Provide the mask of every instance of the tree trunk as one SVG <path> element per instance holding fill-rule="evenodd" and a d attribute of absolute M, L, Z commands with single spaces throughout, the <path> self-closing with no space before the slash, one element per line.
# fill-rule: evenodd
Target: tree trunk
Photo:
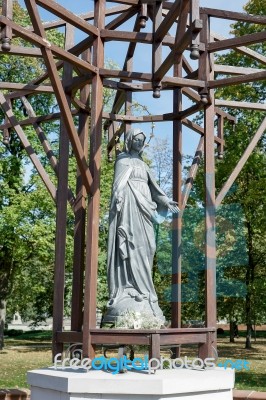
<path fill-rule="evenodd" d="M 234 339 L 234 321 L 232 320 L 230 320 L 230 343 L 234 343 L 235 342 Z"/>
<path fill-rule="evenodd" d="M 0 350 L 2 350 L 4 346 L 4 332 L 6 316 L 6 300 L 0 300 Z"/>
<path fill-rule="evenodd" d="M 247 324 L 247 328 L 246 341 L 245 348 L 247 349 L 251 349 L 251 340 L 252 330 L 252 326 L 251 324 Z"/>
<path fill-rule="evenodd" d="M 246 300 L 246 323 L 247 327 L 246 340 L 245 348 L 247 349 L 251 349 L 252 324 L 252 285 L 254 281 L 255 269 L 255 265 L 253 257 L 253 246 L 252 227 L 250 222 L 248 220 L 247 224 L 248 238 L 248 256 L 249 262 L 247 266 L 246 277 L 246 285 L 247 289 Z"/>

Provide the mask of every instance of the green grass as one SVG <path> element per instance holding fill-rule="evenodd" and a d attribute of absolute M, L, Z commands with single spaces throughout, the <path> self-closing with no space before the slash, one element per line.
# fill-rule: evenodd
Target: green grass
<path fill-rule="evenodd" d="M 229 343 L 229 338 L 218 338 L 218 350 L 219 360 L 231 359 L 234 360 L 240 359 L 249 361 L 250 365 L 250 370 L 236 371 L 235 380 L 235 389 L 246 390 L 266 391 L 266 334 L 261 332 L 257 337 L 256 342 L 252 341 L 252 349 L 248 350 L 245 349 L 245 337 L 241 336 L 235 339 L 235 343 Z"/>
<path fill-rule="evenodd" d="M 51 332 L 43 331 L 33 331 L 11 338 L 6 338 L 6 346 L 3 351 L 0 351 L 0 388 L 24 388 L 28 387 L 26 380 L 26 374 L 29 370 L 52 366 L 51 343 Z M 230 359 L 235 360 L 240 359 L 249 361 L 250 365 L 250 371 L 236 371 L 236 381 L 235 388 L 245 390 L 266 391 L 266 332 L 258 332 L 257 338 L 256 342 L 252 341 L 252 350 L 247 350 L 244 348 L 245 344 L 245 337 L 241 335 L 238 339 L 235 339 L 235 343 L 229 343 L 229 338 L 227 333 L 218 339 L 218 349 L 219 361 Z M 195 346 L 182 346 L 181 357 L 188 356 L 196 356 L 196 351 Z M 163 356 L 169 357 L 168 352 Z M 109 355 L 116 356 L 115 352 Z"/>
<path fill-rule="evenodd" d="M 25 332 L 19 335 L 11 336 L 5 336 L 5 344 L 6 348 L 14 347 L 15 346 L 19 346 L 46 345 L 51 348 L 52 332 L 50 331 L 28 331 L 30 332 Z"/>
<path fill-rule="evenodd" d="M 51 345 L 52 331 L 37 331 L 37 330 L 23 333 L 15 336 L 5 337 L 5 348 L 0 353 L 0 388 L 24 388 L 28 387 L 26 380 L 27 371 L 52 365 Z"/>

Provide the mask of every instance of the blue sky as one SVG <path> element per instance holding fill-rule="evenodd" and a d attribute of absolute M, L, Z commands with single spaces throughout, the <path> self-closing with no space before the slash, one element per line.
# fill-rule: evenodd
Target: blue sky
<path fill-rule="evenodd" d="M 159 114 L 172 112 L 172 93 L 169 91 L 161 93 L 161 99 L 153 99 L 151 92 L 148 92 L 134 95 L 134 99 L 139 103 L 147 106 L 149 110 L 152 114 Z M 151 46 L 142 44 L 138 44 L 134 58 L 134 70 L 137 71 L 151 72 Z M 128 44 L 123 42 L 108 42 L 105 46 L 105 60 L 109 59 L 113 61 L 121 67 L 122 67 L 127 49 Z M 218 0 L 201 0 L 200 5 L 204 7 L 232 10 L 233 11 L 243 11 L 243 7 L 247 1 L 239 0 L 230 1 Z M 94 1 L 90 0 L 57 0 L 61 5 L 78 14 L 87 12 L 93 10 Z M 199 135 L 185 128 L 184 130 L 183 149 L 183 153 L 193 155 L 199 139 Z M 226 21 L 219 19 L 214 19 L 211 23 L 211 29 L 216 32 L 228 37 L 230 36 L 230 25 L 233 21 Z M 156 123 L 154 131 L 155 136 L 167 138 L 172 142 L 172 125 L 167 121 L 162 123 Z M 49 21 L 57 19 L 55 16 L 40 8 L 41 16 L 44 21 Z M 140 126 L 148 136 L 151 130 L 151 125 L 147 123 Z M 131 29 L 133 22 L 129 23 L 119 28 L 121 30 Z M 78 31 L 76 35 L 76 41 L 81 40 L 84 36 L 83 32 Z M 119 4 L 108 2 L 106 6 L 111 7 Z M 149 23 L 144 31 L 151 31 L 151 24 Z M 187 101 L 184 101 L 184 109 L 191 104 Z M 168 49 L 164 49 L 165 57 Z M 23 0 L 19 1 L 23 6 Z"/>

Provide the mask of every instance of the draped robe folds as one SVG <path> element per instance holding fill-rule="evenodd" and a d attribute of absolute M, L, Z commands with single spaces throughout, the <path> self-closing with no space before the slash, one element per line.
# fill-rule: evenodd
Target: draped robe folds
<path fill-rule="evenodd" d="M 158 318 L 165 319 L 158 304 L 158 300 L 152 280 L 152 267 L 154 254 L 156 249 L 153 222 L 159 223 L 163 221 L 167 213 L 169 200 L 153 178 L 148 167 L 140 157 L 131 155 L 127 153 L 123 153 L 118 156 L 115 167 L 115 172 L 110 210 L 109 223 L 108 250 L 108 278 L 109 296 L 108 308 L 105 320 L 114 320 L 125 311 L 145 311 Z"/>

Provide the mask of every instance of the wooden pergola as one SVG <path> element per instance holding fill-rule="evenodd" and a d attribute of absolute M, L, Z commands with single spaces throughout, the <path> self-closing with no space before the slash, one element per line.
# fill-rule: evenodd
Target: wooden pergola
<path fill-rule="evenodd" d="M 215 88 L 266 79 L 266 70 L 260 69 L 242 68 L 215 64 L 213 54 L 226 49 L 232 49 L 256 60 L 262 65 L 266 65 L 266 57 L 245 46 L 266 41 L 266 31 L 254 33 L 228 39 L 210 32 L 210 18 L 266 24 L 266 17 L 200 7 L 200 0 L 180 0 L 170 1 L 148 0 L 94 0 L 94 10 L 78 16 L 52 0 L 24 0 L 32 25 L 26 28 L 13 21 L 13 0 L 2 0 L 1 31 L 1 53 L 7 55 L 42 57 L 47 72 L 29 83 L 0 82 L 0 102 L 6 117 L 1 126 L 4 143 L 8 144 L 10 130 L 15 130 L 55 203 L 57 211 L 54 288 L 53 341 L 53 354 L 62 352 L 64 343 L 83 342 L 83 355 L 93 357 L 96 345 L 107 344 L 146 344 L 150 346 L 150 356 L 159 357 L 160 346 L 193 343 L 199 344 L 199 357 L 212 356 L 216 343 L 216 315 L 215 210 L 220 204 L 265 130 L 266 122 L 265 118 L 220 192 L 215 194 L 215 147 L 218 147 L 218 155 L 222 157 L 224 145 L 223 127 L 225 119 L 235 122 L 235 118 L 219 107 L 248 109 L 266 111 L 266 105 L 222 100 L 215 100 Z M 103 126 L 108 132 L 109 141 L 106 151 L 111 152 L 115 146 L 116 141 L 131 123 L 173 121 L 173 197 L 184 211 L 200 160 L 204 156 L 205 172 L 205 215 L 206 239 L 205 248 L 206 264 L 205 275 L 206 289 L 205 328 L 181 328 L 181 245 L 182 211 L 174 223 L 173 229 L 172 314 L 172 324 L 170 329 L 142 330 L 96 329 L 96 306 L 100 192 L 101 143 Z M 71 331 L 63 331 L 67 205 L 69 201 L 75 217 L 72 311 L 71 316 Z M 149 91 L 154 98 L 159 98 L 161 91 L 173 91 L 173 102 L 170 106 L 171 112 L 166 114 L 137 116 L 131 115 L 132 93 Z M 182 129 L 183 125 L 199 134 L 199 143 L 185 184 L 182 190 Z M 129 44 L 122 70 L 104 68 L 104 44 L 110 41 L 117 47 L 121 41 Z M 56 187 L 34 151 L 24 131 L 26 125 L 32 125 L 58 178 Z M 31 104 L 31 95 L 54 93 L 60 112 L 37 116 Z M 61 120 L 59 158 L 56 158 L 40 124 L 54 119 Z M 134 54 L 139 42 L 152 48 L 152 64 L 150 72 L 143 72 L 139 63 L 137 71 L 133 66 Z M 76 194 L 69 189 L 68 174 L 68 162 L 70 145 L 75 156 L 77 167 Z M 64 27 L 65 41 L 64 50 L 47 39 L 47 30 Z M 116 93 L 111 112 L 103 112 L 103 87 L 114 89 Z M 28 117 L 18 121 L 12 109 L 12 99 L 21 98 Z M 56 20 L 50 23 L 41 21 L 38 6 L 54 14 Z M 204 111 L 204 127 L 199 126 L 188 118 L 200 110 Z M 22 38 L 32 46 L 16 46 L 12 44 L 12 37 Z M 74 43 L 74 32 L 76 28 L 86 35 L 79 43 Z M 134 21 L 133 31 L 125 31 L 120 27 L 127 21 Z M 184 96 L 192 100 L 193 105 L 185 109 L 182 105 Z M 145 27 L 149 19 L 153 32 L 146 32 Z M 168 55 L 163 57 L 163 45 L 168 49 Z M 218 134 L 214 127 L 214 121 L 218 118 Z M 225 76 L 218 80 L 215 73 L 221 73 Z M 78 129 L 74 123 L 73 117 L 78 118 Z"/>

